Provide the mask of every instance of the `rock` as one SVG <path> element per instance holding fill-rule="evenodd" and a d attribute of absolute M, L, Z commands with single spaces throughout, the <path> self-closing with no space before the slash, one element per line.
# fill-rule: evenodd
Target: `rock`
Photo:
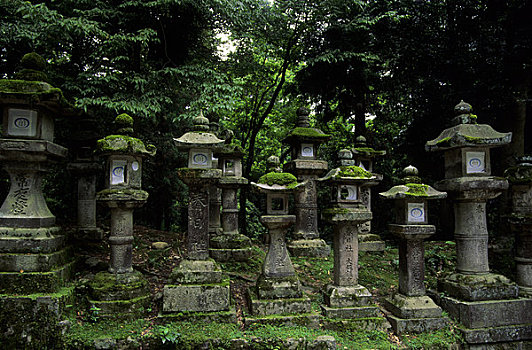
<path fill-rule="evenodd" d="M 168 248 L 170 246 L 169 243 L 165 242 L 153 242 L 151 245 L 152 248 L 158 250 L 162 250 Z"/>

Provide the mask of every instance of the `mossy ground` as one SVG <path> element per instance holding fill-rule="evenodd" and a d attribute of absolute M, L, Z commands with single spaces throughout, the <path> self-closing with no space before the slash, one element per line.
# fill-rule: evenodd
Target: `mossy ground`
<path fill-rule="evenodd" d="M 74 311 L 71 316 L 72 327 L 65 335 L 65 349 L 94 349 L 96 344 L 115 344 L 113 348 L 177 348 L 181 349 L 194 348 L 207 344 L 210 348 L 227 349 L 231 347 L 231 339 L 243 339 L 255 349 L 285 349 L 287 339 L 304 339 L 308 342 L 321 335 L 330 335 L 335 338 L 339 349 L 441 349 L 460 340 L 454 325 L 440 331 L 423 334 L 405 335 L 400 338 L 390 331 L 361 329 L 357 326 L 315 330 L 302 327 L 253 326 L 243 329 L 243 319 L 249 314 L 245 293 L 247 289 L 255 284 L 265 256 L 266 246 L 255 242 L 252 257 L 249 262 L 228 262 L 220 265 L 231 279 L 231 291 L 237 311 L 238 324 L 174 322 L 162 322 L 157 317 L 161 303 L 161 291 L 172 269 L 182 260 L 183 233 L 178 233 L 152 230 L 136 226 L 133 256 L 134 268 L 143 273 L 150 283 L 152 302 L 144 318 L 132 321 L 111 321 L 98 317 L 98 311 L 80 303 L 73 307 Z M 360 252 L 359 261 L 359 283 L 368 288 L 378 304 L 381 297 L 389 295 L 398 289 L 398 250 L 391 241 L 385 251 L 381 253 Z M 292 258 L 293 263 L 301 282 L 304 292 L 312 299 L 313 311 L 318 311 L 323 299 L 321 291 L 333 279 L 333 255 L 326 258 Z M 437 277 L 454 269 L 454 242 L 426 242 L 426 278 L 428 289 L 436 286 Z M 93 250 L 92 256 L 101 260 L 100 269 L 105 269 L 108 250 L 103 246 Z M 161 240 L 170 244 L 164 249 L 153 249 L 151 243 Z M 87 276 L 79 276 L 81 281 Z"/>

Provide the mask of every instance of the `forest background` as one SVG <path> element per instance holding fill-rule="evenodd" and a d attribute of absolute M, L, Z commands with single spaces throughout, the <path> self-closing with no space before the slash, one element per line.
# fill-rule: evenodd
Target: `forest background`
<path fill-rule="evenodd" d="M 234 139 L 245 151 L 244 176 L 255 182 L 265 171 L 265 161 L 271 155 L 280 156 L 283 162 L 290 160 L 286 147 L 280 141 L 295 125 L 297 108 L 311 108 L 311 124 L 332 135 L 331 140 L 320 148 L 320 156 L 334 168 L 336 151 L 353 145 L 356 135 L 364 135 L 372 148 L 387 151 L 387 156 L 377 162 L 376 171 L 385 177 L 375 191 L 385 190 L 397 181 L 402 169 L 409 164 L 417 166 L 423 179 L 430 184 L 443 177 L 443 158 L 424 151 L 425 142 L 438 136 L 453 116 L 453 107 L 462 99 L 472 105 L 480 123 L 488 123 L 501 132 L 513 132 L 513 144 L 496 151 L 494 173 L 499 176 L 514 160 L 514 156 L 532 152 L 531 135 L 529 92 L 532 80 L 532 0 L 434 0 L 312 0 L 56 0 L 40 1 L 0 0 L 0 79 L 13 78 L 23 54 L 36 51 L 48 61 L 47 73 L 51 84 L 62 89 L 64 95 L 74 106 L 96 118 L 100 138 L 113 132 L 113 118 L 124 111 L 134 117 L 136 136 L 157 147 L 157 155 L 144 166 L 143 188 L 150 193 L 149 202 L 135 216 L 136 221 L 157 229 L 178 231 L 186 228 L 187 203 L 186 186 L 176 177 L 176 169 L 186 165 L 186 155 L 177 151 L 171 138 L 180 136 L 191 127 L 193 117 L 202 112 L 213 121 L 218 120 L 221 128 L 234 130 Z M 75 221 L 76 186 L 62 163 L 45 181 L 45 194 L 53 212 L 62 222 Z M 243 232 L 255 238 L 264 231 L 258 221 L 260 201 L 255 194 L 244 189 L 240 207 L 245 209 Z M 72 145 L 73 120 L 59 117 L 56 122 L 56 143 L 67 146 Z M 389 221 L 387 205 L 374 196 L 374 228 L 383 230 Z M 320 208 L 326 206 L 326 194 L 322 191 Z M 6 192 L 9 186 L 4 178 L 0 192 Z"/>

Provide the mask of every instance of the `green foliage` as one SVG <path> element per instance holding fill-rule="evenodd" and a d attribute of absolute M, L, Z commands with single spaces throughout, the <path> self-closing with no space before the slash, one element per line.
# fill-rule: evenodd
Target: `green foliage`
<path fill-rule="evenodd" d="M 456 243 L 452 241 L 439 242 L 437 241 L 430 241 L 425 243 L 425 263 L 426 271 L 425 275 L 426 282 L 429 288 L 436 289 L 437 285 L 437 280 L 446 274 L 453 272 L 456 264 L 456 254 L 455 247 Z"/>
<path fill-rule="evenodd" d="M 461 344 L 463 341 L 461 334 L 453 325 L 452 327 L 439 330 L 417 334 L 406 334 L 400 337 L 403 343 L 408 349 L 443 349 L 448 348 L 453 344 Z"/>

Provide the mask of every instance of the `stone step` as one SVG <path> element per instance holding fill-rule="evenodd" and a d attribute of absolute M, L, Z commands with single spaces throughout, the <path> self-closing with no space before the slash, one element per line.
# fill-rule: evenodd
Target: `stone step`
<path fill-rule="evenodd" d="M 509 346 L 508 349 L 528 349 L 532 347 L 519 347 L 518 341 L 528 341 L 528 346 L 532 346 L 532 324 L 521 324 L 519 325 L 512 325 L 496 327 L 471 329 L 460 327 L 459 329 L 462 334 L 465 341 L 469 344 L 488 344 L 497 343 L 516 342 L 515 346 Z"/>
<path fill-rule="evenodd" d="M 189 312 L 167 313 L 162 314 L 158 315 L 157 319 L 163 323 L 188 321 L 189 322 L 199 322 L 222 323 L 237 323 L 236 311 L 233 309 L 228 311 L 208 312 Z"/>
<path fill-rule="evenodd" d="M 119 300 L 88 300 L 95 307 L 99 309 L 93 313 L 95 317 L 102 317 L 116 319 L 132 319 L 140 317 L 145 313 L 150 301 L 150 295 L 146 294 L 133 299 Z"/>
<path fill-rule="evenodd" d="M 290 252 L 291 256 L 304 257 L 302 256 L 311 257 L 325 258 L 329 256 L 331 251 L 331 246 L 327 245 L 325 241 L 321 239 L 300 239 L 298 240 L 294 240 L 289 243 L 287 247 Z"/>
<path fill-rule="evenodd" d="M 263 317 L 259 316 L 253 316 L 245 318 L 244 323 L 246 328 L 254 324 L 259 324 L 277 326 L 301 326 L 314 329 L 319 329 L 320 327 L 321 316 L 317 313 L 306 313 L 308 314 L 288 315 L 272 315 Z"/>

